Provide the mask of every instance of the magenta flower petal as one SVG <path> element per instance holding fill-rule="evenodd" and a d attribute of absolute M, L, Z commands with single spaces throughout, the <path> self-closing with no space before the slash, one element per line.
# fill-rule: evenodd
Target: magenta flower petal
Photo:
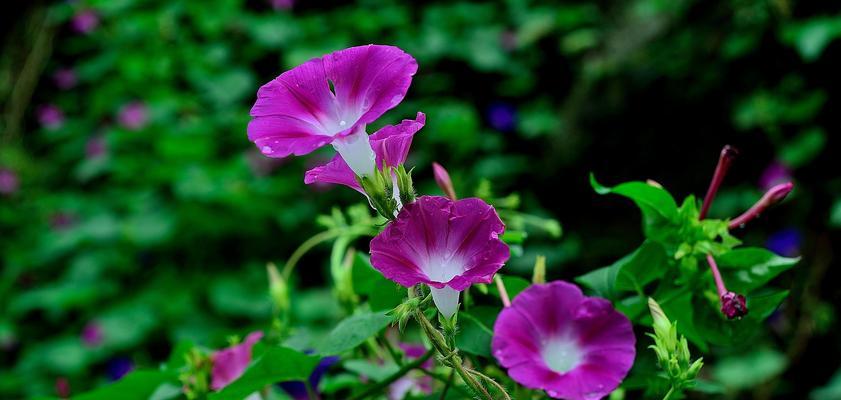
<path fill-rule="evenodd" d="M 214 390 L 220 390 L 241 376 L 251 361 L 251 355 L 252 347 L 263 337 L 263 333 L 258 331 L 248 335 L 245 340 L 241 343 L 216 352 L 212 357 L 213 362 L 211 388 Z"/>
<path fill-rule="evenodd" d="M 377 45 L 367 45 L 342 50 L 309 61 L 284 73 L 260 88 L 257 99 L 251 111 L 252 120 L 248 127 L 248 136 L 265 155 L 278 158 L 290 155 L 302 155 L 357 131 L 357 127 L 370 123 L 401 102 L 417 69 L 417 63 L 412 57 L 397 47 Z"/>
<path fill-rule="evenodd" d="M 381 168 L 385 165 L 394 166 L 404 163 L 408 155 L 413 137 L 425 124 L 425 115 L 419 111 L 415 120 L 403 120 L 399 125 L 389 125 L 382 128 L 369 137 L 369 142 L 375 154 L 377 167 Z M 322 183 L 327 183 L 345 185 L 363 193 L 355 174 L 340 155 L 336 155 L 329 163 L 309 170 L 305 175 L 305 184 Z"/>
<path fill-rule="evenodd" d="M 618 387 L 632 366 L 635 356 L 635 339 L 630 321 L 622 314 L 614 310 L 610 302 L 604 299 L 585 297 L 577 286 L 563 281 L 556 281 L 547 284 L 530 286 L 514 299 L 511 306 L 502 310 L 495 323 L 492 344 L 493 354 L 501 365 L 507 369 L 510 377 L 526 387 L 545 390 L 550 397 L 572 400 L 592 400 L 602 398 Z"/>
<path fill-rule="evenodd" d="M 493 207 L 479 199 L 473 198 L 454 201 L 444 197 L 432 196 L 421 196 L 413 203 L 405 205 L 394 221 L 372 240 L 370 245 L 372 265 L 387 278 L 407 287 L 422 283 L 431 286 L 435 302 L 442 314 L 449 318 L 457 309 L 458 293 L 474 283 L 490 283 L 494 273 L 500 269 L 509 256 L 509 249 L 499 238 L 505 227 Z"/>

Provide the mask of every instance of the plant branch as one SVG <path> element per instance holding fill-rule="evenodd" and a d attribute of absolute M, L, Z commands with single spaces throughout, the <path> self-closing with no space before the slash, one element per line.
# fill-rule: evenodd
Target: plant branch
<path fill-rule="evenodd" d="M 352 396 L 349 400 L 359 400 L 367 398 L 370 396 L 380 392 L 412 370 L 420 368 L 424 362 L 425 362 L 434 354 L 434 350 L 429 350 L 419 358 L 411 362 L 406 364 L 397 371 L 378 383 L 369 387 L 365 390 L 356 395 Z"/>

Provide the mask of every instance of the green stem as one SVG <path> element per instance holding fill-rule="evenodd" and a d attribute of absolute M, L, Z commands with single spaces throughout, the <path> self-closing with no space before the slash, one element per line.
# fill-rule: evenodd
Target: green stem
<path fill-rule="evenodd" d="M 368 227 L 357 227 L 331 229 L 317 234 L 311 237 L 299 246 L 293 253 L 288 260 L 283 270 L 283 277 L 288 280 L 295 266 L 302 256 L 306 254 L 310 250 L 317 245 L 321 243 L 345 234 L 356 235 L 364 235 L 373 236 L 377 234 Z"/>
<path fill-rule="evenodd" d="M 440 354 L 444 363 L 452 368 L 475 393 L 485 399 L 490 400 L 495 400 L 483 385 L 475 379 L 475 377 L 466 370 L 462 364 L 461 358 L 457 355 L 457 349 L 450 349 L 444 336 L 437 330 L 420 310 L 416 310 L 414 314 L 416 319 L 424 332 L 432 344 L 434 349 Z"/>
<path fill-rule="evenodd" d="M 675 389 L 674 385 L 673 387 L 672 385 L 669 390 L 664 397 L 663 400 L 669 400 L 673 394 Z"/>
<path fill-rule="evenodd" d="M 402 366 L 402 359 L 399 354 L 394 348 L 389 341 L 384 335 L 380 335 L 380 340 L 392 359 L 398 366 Z"/>
<path fill-rule="evenodd" d="M 453 370 L 451 370 L 449 374 L 445 385 L 443 389 L 439 398 L 439 400 L 444 400 L 446 397 L 446 395 L 453 382 L 454 378 L 455 375 Z"/>
<path fill-rule="evenodd" d="M 434 350 L 429 350 L 419 358 L 403 366 L 396 372 L 374 385 L 370 386 L 365 390 L 356 395 L 352 396 L 349 400 L 358 400 L 365 399 L 380 392 L 412 370 L 418 368 L 434 354 Z"/>
<path fill-rule="evenodd" d="M 461 387 L 457 385 L 451 385 L 453 383 L 449 381 L 451 375 L 454 379 L 455 374 L 451 368 L 451 372 L 448 376 L 444 376 L 422 368 L 417 369 L 424 374 L 431 377 L 436 380 L 446 385 L 450 385 L 453 390 L 457 391 L 465 397 L 463 398 L 470 398 L 471 394 Z"/>

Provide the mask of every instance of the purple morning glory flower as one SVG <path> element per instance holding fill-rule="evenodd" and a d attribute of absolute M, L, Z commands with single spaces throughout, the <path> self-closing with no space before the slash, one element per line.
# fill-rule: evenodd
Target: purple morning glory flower
<path fill-rule="evenodd" d="M 402 101 L 418 68 L 415 59 L 397 47 L 378 45 L 367 45 L 341 50 L 309 61 L 282 74 L 259 89 L 256 101 L 250 113 L 253 118 L 248 125 L 248 137 L 264 155 L 276 158 L 306 154 L 331 143 L 356 175 L 363 176 L 374 173 L 374 156 L 365 127 Z"/>
<path fill-rule="evenodd" d="M 59 128 L 64 123 L 64 114 L 62 110 L 53 104 L 46 104 L 38 107 L 37 112 L 37 117 L 40 124 L 46 128 L 51 129 Z"/>
<path fill-rule="evenodd" d="M 108 379 L 112 381 L 116 381 L 120 379 L 130 372 L 134 369 L 134 364 L 131 359 L 124 357 L 120 357 L 112 359 L 108 363 L 106 368 Z"/>
<path fill-rule="evenodd" d="M 765 168 L 760 177 L 759 181 L 759 185 L 762 190 L 766 191 L 779 184 L 793 181 L 791 169 L 779 161 L 774 161 Z"/>
<path fill-rule="evenodd" d="M 56 85 L 60 89 L 66 90 L 74 87 L 77 83 L 77 76 L 75 71 L 71 68 L 60 68 L 53 73 L 53 79 Z"/>
<path fill-rule="evenodd" d="M 129 130 L 138 130 L 144 128 L 148 120 L 148 110 L 145 104 L 139 101 L 133 101 L 123 106 L 119 111 L 118 118 L 120 125 Z"/>
<path fill-rule="evenodd" d="M 502 102 L 497 102 L 490 105 L 487 110 L 487 116 L 490 126 L 499 131 L 508 132 L 513 130 L 516 125 L 516 109 L 511 104 Z"/>
<path fill-rule="evenodd" d="M 799 230 L 792 228 L 788 228 L 776 232 L 769 237 L 766 242 L 767 248 L 777 254 L 788 257 L 796 257 L 800 255 L 800 249 L 803 238 Z"/>
<path fill-rule="evenodd" d="M 421 196 L 413 203 L 405 205 L 394 221 L 372 240 L 370 245 L 372 265 L 387 278 L 407 288 L 421 283 L 429 285 L 435 303 L 441 313 L 449 319 L 456 312 L 460 293 L 474 283 L 490 283 L 493 276 L 509 258 L 509 248 L 498 238 L 504 232 L 504 225 L 492 206 L 477 198 L 470 198 L 456 201 L 436 196 Z"/>
<path fill-rule="evenodd" d="M 211 389 L 216 390 L 220 390 L 241 376 L 251 361 L 252 352 L 252 348 L 263 336 L 263 332 L 257 331 L 248 335 L 242 343 L 220 350 L 213 354 L 212 359 L 213 365 L 211 373 L 212 377 L 211 382 Z"/>
<path fill-rule="evenodd" d="M 4 168 L 0 168 L 0 194 L 5 195 L 11 195 L 17 192 L 19 188 L 19 180 L 17 174 L 13 171 L 9 169 Z"/>
<path fill-rule="evenodd" d="M 71 21 L 71 26 L 77 33 L 88 34 L 94 31 L 98 26 L 100 21 L 98 13 L 91 9 L 85 9 L 77 12 L 73 17 Z"/>
<path fill-rule="evenodd" d="M 385 166 L 396 166 L 405 162 L 414 136 L 425 124 L 425 115 L 419 111 L 415 120 L 403 120 L 399 125 L 387 125 L 369 137 L 369 141 L 374 153 L 376 166 L 381 169 Z M 364 193 L 356 178 L 354 172 L 340 155 L 336 155 L 329 163 L 309 170 L 305 175 L 305 184 L 322 183 L 330 183 L 344 185 Z"/>
<path fill-rule="evenodd" d="M 272 7 L 276 10 L 282 10 L 280 9 L 286 10 L 291 9 L 294 5 L 294 0 L 270 0 L 270 3 Z"/>
<path fill-rule="evenodd" d="M 403 400 L 409 394 L 432 394 L 433 390 L 432 383 L 432 377 L 418 372 L 405 375 L 390 385 L 388 391 L 388 400 Z M 409 360 L 413 360 L 422 357 L 427 351 L 424 345 L 416 344 L 408 344 L 402 343 L 398 346 L 403 350 L 405 357 Z M 434 361 L 430 358 L 421 365 L 421 368 L 428 369 L 433 367 Z"/>
<path fill-rule="evenodd" d="M 604 299 L 584 296 L 578 286 L 562 281 L 556 281 L 546 284 L 532 285 L 515 297 L 511 306 L 502 310 L 495 323 L 492 344 L 493 354 L 500 364 L 508 370 L 508 375 L 517 382 L 528 388 L 545 390 L 550 397 L 571 400 L 594 400 L 606 396 L 620 384 L 632 366 L 635 356 L 635 338 L 630 321 L 622 314 L 614 310 L 610 302 Z"/>
<path fill-rule="evenodd" d="M 94 322 L 88 322 L 83 329 L 81 334 L 81 338 L 84 344 L 89 347 L 95 347 L 101 344 L 104 338 L 103 331 L 101 327 L 98 323 Z"/>
<path fill-rule="evenodd" d="M 55 381 L 54 387 L 56 395 L 60 398 L 64 399 L 70 397 L 71 392 L 69 380 L 65 377 L 58 377 Z"/>
<path fill-rule="evenodd" d="M 308 378 L 308 383 L 313 390 L 317 390 L 319 383 L 322 378 L 331 367 L 339 361 L 339 357 L 337 356 L 323 357 Z M 308 400 L 309 398 L 307 391 L 306 384 L 302 381 L 290 381 L 279 383 L 279 386 L 294 400 Z"/>

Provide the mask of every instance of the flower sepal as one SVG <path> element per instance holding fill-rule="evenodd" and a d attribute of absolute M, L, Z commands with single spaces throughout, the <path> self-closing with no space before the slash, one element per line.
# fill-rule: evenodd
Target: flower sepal
<path fill-rule="evenodd" d="M 400 204 L 403 205 L 414 202 L 416 198 L 416 193 L 413 186 L 412 174 L 412 170 L 406 171 L 405 167 L 402 164 L 393 169 L 396 177 L 397 191 L 398 189 Z"/>
<path fill-rule="evenodd" d="M 390 166 L 382 170 L 376 169 L 371 176 L 357 176 L 357 180 L 362 189 L 367 196 L 372 207 L 382 216 L 393 221 L 399 208 L 397 200 L 394 195 L 395 188 Z"/>
<path fill-rule="evenodd" d="M 401 333 L 404 329 L 408 320 L 414 316 L 416 310 L 420 309 L 422 302 L 419 297 L 409 297 L 400 304 L 388 312 L 387 315 L 392 316 L 398 323 L 398 328 Z"/>

